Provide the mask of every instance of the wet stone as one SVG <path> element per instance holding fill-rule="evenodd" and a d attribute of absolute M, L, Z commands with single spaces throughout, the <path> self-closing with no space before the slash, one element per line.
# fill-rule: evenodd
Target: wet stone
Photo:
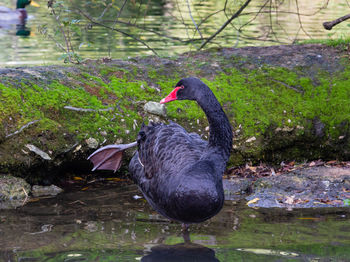
<path fill-rule="evenodd" d="M 232 179 L 224 179 L 223 181 L 223 185 L 225 197 L 225 200 L 236 200 L 242 197 L 240 195 L 247 193 L 250 189 L 252 184 L 252 180 L 251 179 L 243 178 L 234 178 Z"/>
<path fill-rule="evenodd" d="M 27 197 L 31 190 L 30 186 L 24 179 L 10 176 L 11 175 L 0 175 L 0 201 L 13 200 L 23 199 Z"/>
<path fill-rule="evenodd" d="M 64 190 L 54 185 L 47 186 L 43 186 L 35 185 L 32 188 L 32 194 L 34 197 L 47 196 L 54 196 L 62 192 Z"/>

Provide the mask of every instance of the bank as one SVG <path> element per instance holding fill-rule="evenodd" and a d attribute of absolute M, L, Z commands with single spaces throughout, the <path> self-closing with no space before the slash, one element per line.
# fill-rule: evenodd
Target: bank
<path fill-rule="evenodd" d="M 144 110 L 144 105 L 150 101 L 158 101 L 173 88 L 177 81 L 183 77 L 194 76 L 201 78 L 214 92 L 227 114 L 234 129 L 234 146 L 228 167 L 243 165 L 247 163 L 253 165 L 261 162 L 275 164 L 292 161 L 333 160 L 348 160 L 350 155 L 349 135 L 350 101 L 350 70 L 348 53 L 341 46 L 333 47 L 318 44 L 263 47 L 221 48 L 171 57 L 138 57 L 125 60 L 111 60 L 107 58 L 96 60 L 87 60 L 81 65 L 64 65 L 6 68 L 0 70 L 0 173 L 24 178 L 32 184 L 52 184 L 65 173 L 88 173 L 92 165 L 85 158 L 97 148 L 105 144 L 133 142 L 142 122 L 172 120 L 184 126 L 187 130 L 198 133 L 204 138 L 208 137 L 208 123 L 201 109 L 193 102 L 176 102 L 166 105 L 166 115 L 155 115 Z M 124 160 L 124 167 L 119 174 L 125 174 L 127 164 L 132 152 L 128 152 Z"/>

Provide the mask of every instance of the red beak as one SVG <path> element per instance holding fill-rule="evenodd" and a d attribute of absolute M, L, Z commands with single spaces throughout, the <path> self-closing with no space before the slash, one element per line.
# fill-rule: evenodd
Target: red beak
<path fill-rule="evenodd" d="M 170 92 L 169 95 L 162 99 L 160 102 L 162 104 L 176 100 L 177 100 L 177 91 L 182 88 L 184 87 L 180 86 L 177 86 L 179 87 L 175 87 L 173 90 L 173 91 Z"/>

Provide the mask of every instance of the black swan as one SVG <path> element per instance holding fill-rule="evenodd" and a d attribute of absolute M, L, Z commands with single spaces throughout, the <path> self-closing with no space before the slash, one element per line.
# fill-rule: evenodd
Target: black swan
<path fill-rule="evenodd" d="M 147 125 L 142 125 L 138 135 L 137 142 L 125 145 L 110 145 L 102 148 L 93 153 L 89 158 L 94 163 L 94 169 L 104 169 L 117 170 L 120 166 L 122 150 L 137 145 L 138 149 L 128 165 L 133 181 L 138 185 L 144 196 L 151 206 L 162 215 L 170 219 L 179 221 L 186 224 L 202 222 L 214 216 L 221 210 L 224 200 L 224 194 L 222 180 L 222 176 L 226 167 L 226 163 L 230 155 L 232 144 L 232 130 L 227 117 L 212 91 L 198 78 L 191 77 L 180 80 L 170 94 L 159 102 L 165 103 L 175 100 L 195 100 L 204 111 L 208 119 L 210 131 L 209 141 L 202 140 L 198 134 L 186 132 L 184 128 L 173 122 L 167 125 L 160 123 Z"/>

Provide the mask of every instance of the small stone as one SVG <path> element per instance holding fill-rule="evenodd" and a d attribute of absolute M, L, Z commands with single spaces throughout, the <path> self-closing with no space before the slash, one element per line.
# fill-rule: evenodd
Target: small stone
<path fill-rule="evenodd" d="M 107 136 L 107 132 L 106 131 L 102 131 L 99 133 L 103 136 Z"/>
<path fill-rule="evenodd" d="M 38 155 L 42 158 L 46 160 L 52 160 L 50 156 L 46 153 L 37 147 L 31 144 L 26 144 L 28 145 L 25 145 L 28 149 Z"/>
<path fill-rule="evenodd" d="M 329 190 L 330 184 L 331 184 L 330 181 L 326 180 L 322 181 L 321 181 L 324 186 L 325 186 L 325 190 Z"/>
<path fill-rule="evenodd" d="M 92 149 L 96 149 L 98 146 L 98 141 L 96 139 L 89 137 L 91 138 L 89 138 L 85 140 L 87 144 L 88 147 Z"/>
<path fill-rule="evenodd" d="M 90 221 L 86 222 L 86 224 L 84 228 L 85 229 L 90 232 L 96 232 L 98 229 L 98 223 L 95 221 Z"/>
<path fill-rule="evenodd" d="M 115 144 L 122 144 L 123 143 L 123 139 L 122 138 L 118 138 L 115 142 Z"/>
<path fill-rule="evenodd" d="M 74 153 L 78 152 L 81 148 L 82 146 L 81 145 L 77 145 L 75 149 L 73 150 L 73 154 Z"/>
<path fill-rule="evenodd" d="M 164 104 L 161 104 L 157 102 L 148 101 L 144 106 L 144 110 L 149 113 L 152 114 L 160 116 L 166 117 L 166 109 Z"/>
<path fill-rule="evenodd" d="M 47 186 L 43 186 L 35 185 L 32 188 L 32 194 L 34 197 L 47 196 L 54 196 L 62 192 L 64 190 L 54 185 Z"/>
<path fill-rule="evenodd" d="M 246 143 L 250 143 L 256 140 L 256 137 L 255 136 L 248 138 L 246 141 Z"/>

